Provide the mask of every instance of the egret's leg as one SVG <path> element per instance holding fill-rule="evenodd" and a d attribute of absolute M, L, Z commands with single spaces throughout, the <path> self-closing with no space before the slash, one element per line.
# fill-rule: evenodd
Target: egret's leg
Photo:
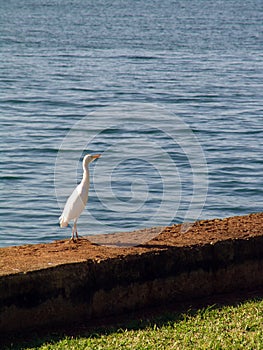
<path fill-rule="evenodd" d="M 76 226 L 75 229 L 75 233 L 77 241 L 79 239 L 77 229 L 77 221 L 75 225 Z"/>
<path fill-rule="evenodd" d="M 71 240 L 74 240 L 74 224 L 72 228 L 72 233 Z"/>
<path fill-rule="evenodd" d="M 76 239 L 78 239 L 77 226 L 77 219 L 75 219 L 74 222 L 72 230 L 72 238 L 70 239 L 74 240 L 74 233 L 76 235 Z"/>

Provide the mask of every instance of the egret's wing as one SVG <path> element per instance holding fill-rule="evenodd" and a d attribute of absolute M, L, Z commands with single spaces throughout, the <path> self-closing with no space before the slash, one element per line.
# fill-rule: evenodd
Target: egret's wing
<path fill-rule="evenodd" d="M 83 210 L 84 210 L 86 204 L 83 200 L 80 193 L 79 186 L 77 186 L 68 199 L 66 203 L 60 220 L 64 220 L 63 221 L 68 223 L 70 220 L 78 218 Z"/>

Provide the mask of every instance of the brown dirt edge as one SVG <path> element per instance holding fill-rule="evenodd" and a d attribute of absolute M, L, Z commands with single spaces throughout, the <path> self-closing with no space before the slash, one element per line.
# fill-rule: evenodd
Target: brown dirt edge
<path fill-rule="evenodd" d="M 211 300 L 217 295 L 225 296 L 231 294 L 236 301 L 242 293 L 247 296 L 255 290 L 259 290 L 262 297 L 263 281 L 263 213 L 245 215 L 223 219 L 205 220 L 197 222 L 186 232 L 182 232 L 181 224 L 159 229 L 160 233 L 156 236 L 159 227 L 132 232 L 96 237 L 107 246 L 102 246 L 83 239 L 75 243 L 64 240 L 53 243 L 0 248 L 0 336 L 34 330 L 63 328 L 68 329 L 75 323 L 109 324 L 117 321 L 122 314 L 147 315 L 150 309 L 169 309 L 171 305 L 195 305 L 203 300 Z M 141 240 L 142 235 L 154 237 L 149 241 L 135 247 L 128 247 Z"/>
<path fill-rule="evenodd" d="M 158 251 L 175 247 L 187 247 L 202 246 L 208 244 L 213 245 L 221 241 L 241 239 L 247 240 L 252 237 L 258 237 L 263 235 L 263 213 L 257 213 L 244 216 L 238 216 L 222 219 L 204 220 L 198 221 L 191 226 L 186 232 L 182 232 L 182 225 L 175 225 L 167 227 L 148 228 L 131 232 L 127 232 L 103 235 L 87 236 L 74 243 L 69 240 L 61 240 L 46 244 L 37 244 L 31 245 L 15 246 L 0 248 L 0 276 L 27 272 L 45 268 L 53 267 L 61 264 L 74 263 L 86 261 L 100 261 L 120 257 L 124 259 L 128 256 Z M 143 240 L 146 243 L 140 244 Z"/>

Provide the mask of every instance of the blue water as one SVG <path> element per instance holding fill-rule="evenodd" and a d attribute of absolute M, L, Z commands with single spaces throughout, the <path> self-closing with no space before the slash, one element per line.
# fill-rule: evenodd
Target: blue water
<path fill-rule="evenodd" d="M 0 246 L 51 241 L 70 236 L 70 228 L 62 230 L 57 226 L 64 200 L 81 177 L 81 159 L 85 153 L 102 153 L 102 157 L 91 166 L 91 186 L 89 202 L 85 211 L 78 221 L 80 234 L 120 231 L 149 226 L 182 222 L 186 219 L 224 217 L 262 211 L 263 191 L 263 5 L 261 0 L 236 1 L 232 0 L 194 0 L 190 1 L 164 0 L 98 0 L 94 1 L 76 0 L 0 0 L 0 225 Z M 197 202 L 195 211 L 187 212 L 193 200 Z M 61 177 L 62 193 L 57 187 L 58 172 Z M 164 199 L 168 206 L 161 210 Z M 68 134 L 72 129 L 75 133 L 73 137 Z"/>

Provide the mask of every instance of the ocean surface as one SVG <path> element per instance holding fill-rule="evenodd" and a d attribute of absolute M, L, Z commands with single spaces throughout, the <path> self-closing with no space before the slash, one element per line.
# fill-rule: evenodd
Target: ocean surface
<path fill-rule="evenodd" d="M 58 219 L 66 199 L 82 176 L 81 161 L 85 153 L 101 153 L 102 157 L 89 166 L 91 183 L 89 202 L 79 220 L 78 230 L 81 235 L 133 230 L 139 228 L 213 218 L 220 218 L 262 211 L 263 196 L 263 0 L 238 1 L 234 0 L 95 0 L 0 0 L 0 246 L 45 242 L 70 237 L 71 228 L 59 229 Z"/>

